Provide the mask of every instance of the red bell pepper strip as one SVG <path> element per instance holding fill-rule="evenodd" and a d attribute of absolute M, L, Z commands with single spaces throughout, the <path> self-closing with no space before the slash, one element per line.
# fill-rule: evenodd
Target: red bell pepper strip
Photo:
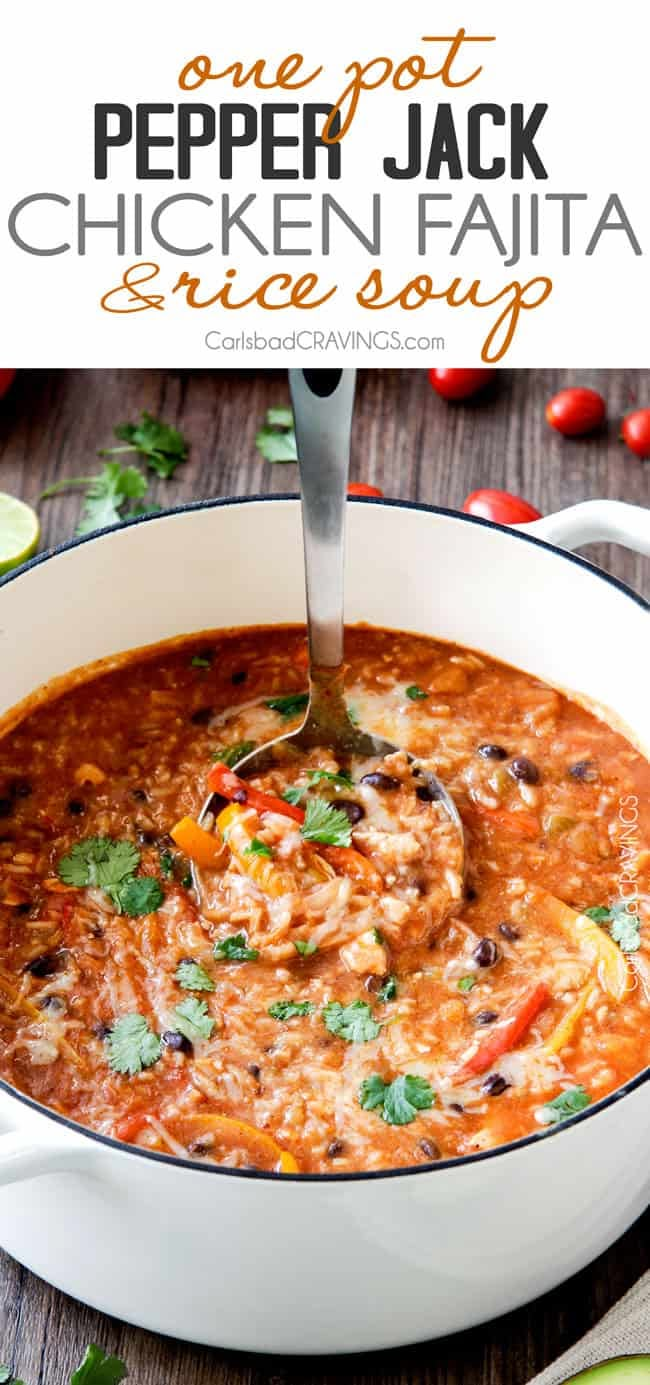
<path fill-rule="evenodd" d="M 550 992 L 545 983 L 539 983 L 520 1000 L 499 1026 L 494 1028 L 483 1040 L 476 1051 L 457 1071 L 454 1076 L 455 1082 L 462 1082 L 485 1071 L 501 1056 L 514 1048 L 518 1041 L 528 1029 L 538 1014 L 550 999 Z"/>
<path fill-rule="evenodd" d="M 532 814 L 524 810 L 512 811 L 504 809 L 491 809 L 482 804 L 473 802 L 465 809 L 468 815 L 476 814 L 498 828 L 502 829 L 509 834 L 531 840 L 537 840 L 542 834 L 541 822 Z"/>

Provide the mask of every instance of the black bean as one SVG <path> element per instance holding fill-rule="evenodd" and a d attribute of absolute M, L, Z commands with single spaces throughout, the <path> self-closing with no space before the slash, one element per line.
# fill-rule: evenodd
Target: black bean
<path fill-rule="evenodd" d="M 242 804 L 246 803 L 248 798 L 248 793 L 246 789 L 238 789 L 232 796 L 232 801 L 237 803 Z"/>
<path fill-rule="evenodd" d="M 485 968 L 493 966 L 498 959 L 498 950 L 496 944 L 491 938 L 485 937 L 478 944 L 474 950 L 472 955 L 474 960 L 480 967 Z"/>
<path fill-rule="evenodd" d="M 33 792 L 33 787 L 30 781 L 25 778 L 16 778 L 9 784 L 9 790 L 12 796 L 17 799 L 23 799 L 29 797 Z"/>
<path fill-rule="evenodd" d="M 457 1102 L 454 1102 L 449 1104 L 449 1109 L 453 1111 L 458 1114 L 464 1114 L 464 1108 L 462 1104 Z"/>
<path fill-rule="evenodd" d="M 210 1136 L 199 1137 L 188 1145 L 188 1153 L 193 1154 L 200 1155 L 208 1153 L 214 1146 L 214 1139 Z"/>
<path fill-rule="evenodd" d="M 364 986 L 370 993 L 375 994 L 379 992 L 384 984 L 388 980 L 388 976 L 370 975 L 364 980 Z"/>
<path fill-rule="evenodd" d="M 57 969 L 57 959 L 55 955 L 51 954 L 43 954 L 35 958 L 24 967 L 24 971 L 39 979 L 46 977 L 55 973 Z"/>
<path fill-rule="evenodd" d="M 8 797 L 0 797 L 0 817 L 7 817 L 12 815 L 14 806 L 12 798 Z"/>
<path fill-rule="evenodd" d="M 31 909 L 31 903 L 27 901 L 14 906 L 14 913 L 18 916 L 25 916 L 29 914 Z"/>
<path fill-rule="evenodd" d="M 247 1065 L 247 1070 L 250 1075 L 257 1081 L 259 1081 L 261 1074 L 261 1069 L 259 1065 L 255 1063 L 251 1063 Z"/>
<path fill-rule="evenodd" d="M 536 784 L 540 778 L 540 773 L 537 765 L 526 757 L 518 757 L 513 759 L 509 767 L 509 772 L 515 780 L 528 784 Z"/>
<path fill-rule="evenodd" d="M 481 1027 L 489 1025 L 495 1022 L 498 1018 L 498 1012 L 487 1009 L 479 1012 L 474 1016 L 474 1022 L 476 1025 Z"/>
<path fill-rule="evenodd" d="M 578 762 L 569 768 L 569 776 L 578 781 L 590 783 L 598 781 L 598 770 L 595 761 L 583 760 Z"/>
<path fill-rule="evenodd" d="M 430 802 L 439 801 L 442 796 L 441 790 L 432 784 L 426 783 L 416 787 L 416 797 L 423 802 Z"/>
<path fill-rule="evenodd" d="M 214 708 L 210 706 L 205 706 L 198 709 L 191 715 L 190 720 L 193 725 L 206 725 L 212 718 L 214 714 Z"/>
<path fill-rule="evenodd" d="M 334 1158 L 341 1155 L 344 1151 L 345 1146 L 341 1140 L 335 1139 L 327 1146 L 326 1155 L 329 1158 Z"/>
<path fill-rule="evenodd" d="M 101 1041 L 105 1041 L 111 1031 L 111 1026 L 104 1023 L 98 1023 L 90 1027 L 91 1031 L 95 1037 Z"/>
<path fill-rule="evenodd" d="M 86 805 L 81 799 L 70 799 L 67 804 L 67 811 L 74 816 L 80 816 L 84 814 L 86 810 Z"/>
<path fill-rule="evenodd" d="M 435 1160 L 439 1159 L 442 1156 L 438 1145 L 432 1140 L 424 1138 L 419 1141 L 418 1147 L 425 1155 L 428 1159 Z"/>
<path fill-rule="evenodd" d="M 234 686 L 238 686 L 242 684 L 247 680 L 248 674 L 246 670 L 237 670 L 231 676 L 231 681 Z"/>
<path fill-rule="evenodd" d="M 483 743 L 477 747 L 477 754 L 486 759 L 490 759 L 500 761 L 507 759 L 508 753 L 505 748 L 497 744 L 487 743 Z"/>
<path fill-rule="evenodd" d="M 497 1096 L 502 1094 L 510 1085 L 505 1078 L 501 1074 L 495 1073 L 487 1077 L 482 1084 L 482 1090 L 489 1096 Z"/>
<path fill-rule="evenodd" d="M 478 896 L 476 889 L 470 885 L 466 885 L 465 890 L 465 895 L 466 901 L 470 903 L 475 901 Z"/>
<path fill-rule="evenodd" d="M 38 1001 L 38 1008 L 42 1010 L 48 1011 L 53 1014 L 60 1014 L 64 1012 L 66 1008 L 65 1001 L 56 995 L 47 995 Z"/>
<path fill-rule="evenodd" d="M 363 776 L 360 782 L 378 790 L 385 791 L 393 791 L 397 790 L 401 787 L 400 780 L 392 776 L 386 774 L 380 771 L 374 771 Z"/>
<path fill-rule="evenodd" d="M 343 810 L 348 818 L 350 824 L 354 826 L 365 817 L 365 811 L 362 805 L 353 800 L 343 799 L 336 799 L 335 806 Z"/>
<path fill-rule="evenodd" d="M 184 956 L 179 958 L 178 965 L 183 964 L 187 964 L 196 965 L 196 958 L 189 956 Z"/>
<path fill-rule="evenodd" d="M 141 788 L 137 787 L 132 790 L 132 798 L 136 801 L 140 802 L 144 802 L 148 801 L 146 792 Z"/>
<path fill-rule="evenodd" d="M 191 1041 L 184 1035 L 177 1031 L 165 1031 L 162 1035 L 162 1041 L 165 1046 L 171 1050 L 191 1054 L 193 1050 Z"/>
<path fill-rule="evenodd" d="M 157 839 L 157 835 L 155 832 L 148 829 L 139 829 L 136 834 L 138 843 L 141 845 L 152 845 L 156 843 Z"/>
<path fill-rule="evenodd" d="M 499 931 L 508 941 L 517 941 L 520 937 L 520 931 L 513 927 L 507 922 L 501 922 L 498 926 Z"/>

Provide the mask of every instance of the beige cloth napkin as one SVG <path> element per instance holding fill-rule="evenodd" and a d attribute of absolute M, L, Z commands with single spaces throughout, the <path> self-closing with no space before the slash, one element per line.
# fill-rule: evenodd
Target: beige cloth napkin
<path fill-rule="evenodd" d="M 583 1338 L 548 1367 L 530 1381 L 528 1385 L 559 1385 L 578 1372 L 614 1357 L 650 1353 L 650 1272 L 648 1272 L 637 1283 Z M 650 1385 L 650 1364 L 648 1370 L 648 1385 Z"/>

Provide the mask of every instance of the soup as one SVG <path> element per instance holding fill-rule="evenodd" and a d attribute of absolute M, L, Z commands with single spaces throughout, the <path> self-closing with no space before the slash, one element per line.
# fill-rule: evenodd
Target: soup
<path fill-rule="evenodd" d="M 287 756 L 264 775 L 243 779 L 233 767 L 253 748 L 300 724 L 306 702 L 306 651 L 302 629 L 274 627 L 203 635 L 124 658 L 31 710 L 0 742 L 0 1076 L 30 1097 L 94 1130 L 145 1149 L 235 1168 L 332 1173 L 414 1166 L 479 1152 L 552 1127 L 623 1085 L 647 1063 L 650 1028 L 649 882 L 650 766 L 623 736 L 561 693 L 486 656 L 420 636 L 355 626 L 346 635 L 349 716 L 417 756 L 451 791 L 465 826 L 466 871 L 446 813 L 401 753 L 380 762 L 338 761 L 326 747 Z M 201 827 L 198 818 L 209 787 L 219 796 Z"/>

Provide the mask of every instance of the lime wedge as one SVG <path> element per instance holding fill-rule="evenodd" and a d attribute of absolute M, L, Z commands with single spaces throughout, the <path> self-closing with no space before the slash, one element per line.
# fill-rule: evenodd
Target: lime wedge
<path fill-rule="evenodd" d="M 0 576 L 23 563 L 37 551 L 40 535 L 40 526 L 38 516 L 30 506 L 9 494 L 0 492 Z"/>

